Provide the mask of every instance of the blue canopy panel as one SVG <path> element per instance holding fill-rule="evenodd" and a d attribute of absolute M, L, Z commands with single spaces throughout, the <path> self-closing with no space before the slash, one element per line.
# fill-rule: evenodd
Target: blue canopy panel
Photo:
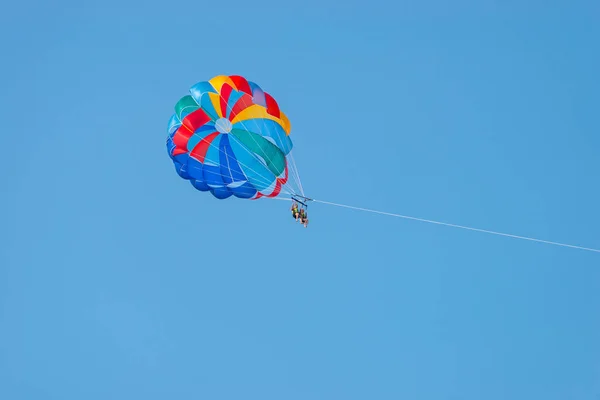
<path fill-rule="evenodd" d="M 193 186 L 197 189 L 201 191 L 209 191 L 210 188 L 205 181 L 204 176 L 204 165 L 197 160 L 191 157 L 188 157 L 187 172 L 188 178 Z"/>
<path fill-rule="evenodd" d="M 175 161 L 174 164 L 176 171 L 181 178 L 186 179 L 190 179 L 190 177 L 187 172 L 187 164 L 181 164 Z"/>
<path fill-rule="evenodd" d="M 173 143 L 172 135 L 169 135 L 167 138 L 166 142 L 166 146 L 169 157 L 173 160 L 173 150 L 174 150 L 176 146 L 174 142 Z"/>
<path fill-rule="evenodd" d="M 232 130 L 237 129 L 254 133 L 259 135 L 270 141 L 278 147 L 282 151 L 284 155 L 288 155 L 293 148 L 293 144 L 290 137 L 286 133 L 284 129 L 275 121 L 264 118 L 256 118 L 235 123 Z"/>
<path fill-rule="evenodd" d="M 221 174 L 219 150 L 219 145 L 222 135 L 220 134 L 209 143 L 202 165 L 202 188 L 207 187 L 216 198 L 223 199 L 230 197 L 232 193 L 225 188 L 225 183 L 222 178 Z"/>
<path fill-rule="evenodd" d="M 176 146 L 173 140 L 173 136 L 181 125 L 181 121 L 179 121 L 177 115 L 173 114 L 169 120 L 168 129 L 168 134 L 166 142 L 166 145 L 169 157 L 173 160 L 173 151 Z"/>
<path fill-rule="evenodd" d="M 192 86 L 189 91 L 191 96 L 196 102 L 197 104 L 201 105 L 201 100 L 205 93 L 217 93 L 213 86 L 207 81 L 201 81 Z"/>
<path fill-rule="evenodd" d="M 257 191 L 252 184 L 248 182 L 248 179 L 242 170 L 231 147 L 229 139 L 230 135 L 222 135 L 220 143 L 220 151 L 221 173 L 223 180 L 226 184 L 228 189 L 238 198 L 250 198 L 254 196 Z"/>
<path fill-rule="evenodd" d="M 168 125 L 168 134 L 171 138 L 181 124 L 181 122 L 177 116 L 176 114 L 173 114 L 170 119 Z"/>
<path fill-rule="evenodd" d="M 276 176 L 268 169 L 264 163 L 260 161 L 254 153 L 250 152 L 247 147 L 242 144 L 234 135 L 228 135 L 229 144 L 242 172 L 247 178 L 248 182 L 257 190 L 263 192 L 276 182 Z"/>
<path fill-rule="evenodd" d="M 179 170 L 188 176 L 193 186 L 200 191 L 210 191 L 217 199 L 224 199 L 233 195 L 239 198 L 252 198 L 258 190 L 249 182 L 249 178 L 244 173 L 230 144 L 229 135 L 225 134 L 220 134 L 212 140 L 207 150 L 203 163 L 192 157 L 186 156 L 187 167 Z"/>

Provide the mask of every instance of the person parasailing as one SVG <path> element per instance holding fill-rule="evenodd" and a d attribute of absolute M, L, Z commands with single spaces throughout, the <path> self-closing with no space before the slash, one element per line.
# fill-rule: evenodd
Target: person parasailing
<path fill-rule="evenodd" d="M 298 203 L 296 201 L 294 199 L 291 207 L 292 215 L 295 219 L 297 221 L 298 221 L 299 215 Z"/>

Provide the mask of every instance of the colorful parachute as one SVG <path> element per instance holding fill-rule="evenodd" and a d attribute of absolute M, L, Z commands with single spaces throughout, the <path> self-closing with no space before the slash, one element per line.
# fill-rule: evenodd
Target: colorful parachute
<path fill-rule="evenodd" d="M 275 197 L 283 193 L 293 194 L 302 192 L 299 176 L 291 155 L 293 145 L 289 136 L 291 129 L 290 122 L 271 95 L 265 92 L 255 83 L 247 80 L 241 76 L 226 76 L 222 75 L 193 85 L 188 94 L 178 101 L 168 125 L 167 150 L 180 177 L 189 181 L 199 191 L 210 191 L 218 200 L 234 196 L 239 198 L 256 199 L 263 197 Z M 290 187 L 288 180 L 290 173 L 298 188 Z"/>

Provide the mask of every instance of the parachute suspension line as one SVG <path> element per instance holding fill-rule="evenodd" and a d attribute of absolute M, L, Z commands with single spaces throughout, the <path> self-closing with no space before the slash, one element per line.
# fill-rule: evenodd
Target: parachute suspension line
<path fill-rule="evenodd" d="M 298 169 L 294 159 L 293 158 L 293 149 L 288 155 L 288 156 L 290 175 L 294 181 L 296 187 L 292 187 L 292 191 L 295 193 L 302 192 L 302 187 L 299 176 L 298 171 Z"/>
<path fill-rule="evenodd" d="M 293 165 L 293 172 L 295 173 L 298 185 L 298 187 L 302 196 L 305 196 L 305 194 L 301 181 L 298 169 L 293 155 L 293 151 L 290 151 L 289 156 L 290 154 L 290 159 Z"/>
<path fill-rule="evenodd" d="M 414 217 L 398 214 L 347 205 L 320 200 L 312 199 L 312 201 L 324 204 L 361 211 L 385 215 L 422 222 L 473 231 L 495 235 L 536 242 L 557 246 L 565 247 L 592 252 L 600 253 L 600 249 L 591 248 L 557 242 L 550 241 L 529 237 L 510 234 L 460 225 Z"/>
<path fill-rule="evenodd" d="M 294 194 L 299 192 L 300 191 L 300 187 L 299 182 L 297 176 L 296 166 L 293 162 L 289 156 L 292 153 L 290 152 L 287 159 L 288 163 L 289 178 L 287 184 L 286 182 L 286 186 L 290 188 L 290 194 Z"/>
<path fill-rule="evenodd" d="M 251 151 L 242 143 L 239 140 L 235 139 L 238 144 L 246 149 L 251 156 L 252 156 L 262 165 L 268 170 L 269 169 L 265 162 L 262 160 L 255 154 Z M 227 108 L 229 113 L 234 109 L 228 105 L 228 101 L 222 96 L 221 91 L 219 91 L 219 96 L 221 101 L 225 104 Z M 240 121 L 242 125 L 247 132 L 250 132 L 244 122 Z M 254 137 L 250 135 L 255 144 L 260 148 L 259 144 Z M 269 179 L 264 177 L 265 176 L 259 175 L 265 179 L 265 183 L 269 184 Z M 268 161 L 272 161 L 269 158 Z M 257 171 L 252 171 L 255 172 Z"/>
<path fill-rule="evenodd" d="M 278 196 L 279 197 L 270 198 L 271 200 L 288 201 L 293 201 L 293 198 L 289 197 L 290 198 L 286 197 L 282 197 Z"/>
<path fill-rule="evenodd" d="M 300 176 L 298 168 L 296 167 L 296 174 L 298 178 L 300 189 L 303 196 L 305 196 L 305 191 L 304 191 Z M 297 165 L 296 164 L 295 159 L 293 153 L 291 156 L 295 166 Z"/>
<path fill-rule="evenodd" d="M 299 182 L 296 177 L 297 177 L 297 170 L 294 174 L 294 168 L 296 168 L 295 163 L 290 164 L 289 161 L 287 165 L 288 167 L 288 180 L 284 186 L 286 190 L 287 194 L 291 194 L 297 192 L 296 188 L 293 187 L 289 178 L 290 176 L 295 182 L 298 189 L 300 186 Z M 269 131 L 264 118 L 260 118 L 264 131 Z M 256 144 L 256 141 L 252 135 L 252 138 Z M 288 186 L 292 190 L 287 190 Z M 244 127 L 246 126 L 241 122 Z M 291 150 L 290 153 L 291 155 Z"/>
<path fill-rule="evenodd" d="M 260 159 L 257 155 L 252 152 L 242 143 L 239 140 L 235 139 L 238 143 L 246 149 L 250 155 L 251 155 L 261 164 L 268 170 L 270 171 L 268 167 L 264 161 Z M 224 102 L 229 112 L 233 111 L 233 107 L 228 105 L 229 102 L 224 98 L 219 90 L 219 95 L 220 99 Z M 281 192 L 291 195 L 293 191 L 290 191 L 282 185 Z M 256 140 L 253 135 L 249 135 L 257 146 L 260 147 L 259 143 Z M 240 121 L 242 125 L 247 132 L 251 132 L 244 123 L 243 121 Z M 267 183 L 270 181 L 262 175 L 258 175 L 266 180 L 265 183 Z M 263 119 L 262 123 L 265 128 L 267 127 Z M 267 157 L 267 159 L 270 163 L 272 160 Z M 254 172 L 258 174 L 255 170 L 251 169 Z M 276 179 L 279 177 L 275 177 Z M 266 154 L 263 155 L 267 156 Z"/>
<path fill-rule="evenodd" d="M 288 164 L 288 169 L 290 180 L 288 177 L 288 182 L 283 186 L 291 188 L 291 190 L 286 190 L 287 194 L 293 194 L 299 192 L 297 191 L 302 191 L 302 187 L 299 176 L 298 170 L 294 159 L 292 154 L 294 150 L 290 150 L 289 154 L 290 158 L 287 158 Z M 269 132 L 269 129 L 266 124 L 265 119 L 261 118 L 261 122 L 264 130 Z M 291 179 L 295 182 L 295 187 L 291 184 Z"/>

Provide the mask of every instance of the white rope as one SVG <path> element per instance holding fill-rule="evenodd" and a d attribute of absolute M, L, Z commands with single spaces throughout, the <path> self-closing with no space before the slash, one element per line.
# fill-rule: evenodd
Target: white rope
<path fill-rule="evenodd" d="M 414 217 L 398 214 L 374 210 L 365 208 L 346 205 L 336 203 L 313 199 L 313 201 L 338 207 L 340 207 L 380 214 L 427 223 L 440 225 L 473 231 L 508 237 L 518 239 L 531 241 L 576 249 L 593 252 L 600 253 L 600 249 L 589 248 L 580 246 L 538 239 L 530 237 L 521 236 L 505 233 L 471 227 L 431 220 Z"/>
<path fill-rule="evenodd" d="M 296 175 L 299 188 L 302 195 L 303 196 L 305 196 L 305 194 L 301 181 L 294 157 L 293 155 L 293 151 L 290 151 L 289 155 L 294 167 L 294 171 L 293 171 Z"/>

